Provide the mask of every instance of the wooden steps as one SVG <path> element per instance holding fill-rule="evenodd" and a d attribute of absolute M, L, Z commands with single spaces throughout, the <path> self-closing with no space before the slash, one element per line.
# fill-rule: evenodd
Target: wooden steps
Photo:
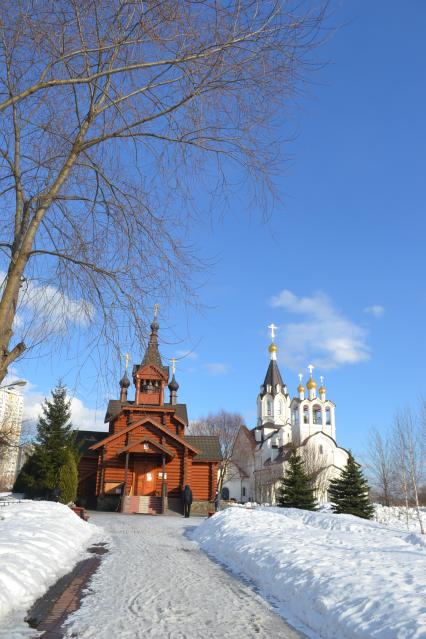
<path fill-rule="evenodd" d="M 124 500 L 122 513 L 134 513 L 155 515 L 162 514 L 162 501 L 161 497 L 150 495 L 148 496 L 126 496 Z"/>

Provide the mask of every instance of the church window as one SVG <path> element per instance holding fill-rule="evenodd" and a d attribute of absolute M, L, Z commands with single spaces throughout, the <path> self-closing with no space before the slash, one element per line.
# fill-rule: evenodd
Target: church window
<path fill-rule="evenodd" d="M 331 414 L 330 407 L 326 407 L 325 411 L 326 421 L 326 425 L 331 425 Z"/>
<path fill-rule="evenodd" d="M 309 411 L 308 406 L 304 406 L 303 413 L 304 422 L 305 424 L 309 423 Z"/>
<path fill-rule="evenodd" d="M 321 407 L 316 405 L 316 406 L 313 407 L 313 423 L 316 424 L 321 424 L 322 422 L 322 412 Z"/>
<path fill-rule="evenodd" d="M 278 415 L 282 415 L 282 402 L 283 401 L 279 400 L 278 405 Z"/>
<path fill-rule="evenodd" d="M 321 444 L 319 447 L 319 452 L 322 456 L 323 452 L 323 447 Z"/>
<path fill-rule="evenodd" d="M 267 415 L 270 416 L 272 415 L 272 404 L 271 400 L 267 400 Z"/>

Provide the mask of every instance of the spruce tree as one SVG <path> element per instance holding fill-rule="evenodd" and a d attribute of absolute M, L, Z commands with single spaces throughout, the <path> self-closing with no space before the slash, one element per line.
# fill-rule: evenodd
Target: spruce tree
<path fill-rule="evenodd" d="M 308 510 L 316 510 L 317 505 L 310 482 L 309 478 L 304 470 L 304 462 L 293 448 L 289 459 L 287 472 L 281 481 L 281 485 L 277 492 L 277 504 L 281 507 L 290 507 Z"/>
<path fill-rule="evenodd" d="M 340 477 L 330 481 L 328 492 L 329 499 L 332 504 L 332 511 L 339 514 L 351 514 L 361 518 L 370 519 L 373 517 L 374 509 L 373 505 L 369 502 L 368 485 L 359 466 L 350 451 L 346 467 L 342 471 Z"/>
<path fill-rule="evenodd" d="M 75 456 L 72 450 L 68 449 L 67 451 L 66 460 L 60 470 L 59 481 L 59 486 L 60 492 L 59 499 L 62 503 L 67 504 L 75 501 L 77 494 L 78 477 L 77 466 Z"/>
<path fill-rule="evenodd" d="M 37 426 L 37 434 L 33 453 L 24 465 L 15 483 L 14 490 L 25 493 L 29 497 L 39 497 L 47 499 L 54 499 L 54 492 L 59 489 L 60 471 L 67 461 L 68 451 L 72 451 L 76 459 L 77 455 L 74 436 L 70 420 L 70 400 L 66 398 L 67 390 L 60 382 L 57 387 L 51 391 L 52 397 L 51 401 L 46 399 L 42 407 L 42 414 L 39 418 Z"/>

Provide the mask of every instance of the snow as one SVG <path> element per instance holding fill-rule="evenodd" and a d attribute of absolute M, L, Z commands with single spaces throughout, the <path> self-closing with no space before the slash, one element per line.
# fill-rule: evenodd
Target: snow
<path fill-rule="evenodd" d="M 272 610 L 270 605 L 246 584 L 236 579 L 216 563 L 211 561 L 187 535 L 203 520 L 193 517 L 187 519 L 177 516 L 162 516 L 126 515 L 107 513 L 93 513 L 93 520 L 111 536 L 110 552 L 104 556 L 101 566 L 91 579 L 90 590 L 79 609 L 69 619 L 67 636 L 82 639 L 294 639 L 300 635 L 288 626 L 282 618 Z"/>
<path fill-rule="evenodd" d="M 389 507 L 378 504 L 375 504 L 374 520 L 389 527 L 407 529 L 414 532 L 420 532 L 418 517 L 414 508 L 406 508 L 402 506 L 393 506 Z M 426 529 L 426 509 L 420 508 L 424 528 Z"/>
<path fill-rule="evenodd" d="M 9 638 L 28 635 L 29 630 L 23 620 L 26 612 L 37 598 L 41 596 L 61 577 L 72 569 L 76 562 L 83 558 L 85 550 L 93 541 L 99 540 L 102 534 L 95 526 L 82 520 L 67 506 L 55 502 L 25 500 L 19 501 L 3 497 L 1 501 L 9 501 L 0 508 L 0 636 Z"/>
<path fill-rule="evenodd" d="M 367 521 L 352 516 L 269 507 L 265 508 L 230 508 L 205 521 L 191 535 L 208 554 L 251 582 L 265 598 L 274 603 L 281 614 L 295 626 L 301 628 L 310 637 L 349 639 L 415 639 L 426 638 L 426 542 L 425 537 L 399 528 L 390 528 L 374 521 Z"/>

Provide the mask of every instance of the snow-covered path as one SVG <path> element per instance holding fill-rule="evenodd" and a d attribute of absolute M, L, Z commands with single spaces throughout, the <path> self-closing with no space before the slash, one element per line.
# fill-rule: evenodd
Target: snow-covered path
<path fill-rule="evenodd" d="M 91 592 L 84 598 L 81 608 L 69 618 L 68 636 L 83 639 L 145 639 L 149 638 L 162 639 L 258 638 L 293 639 L 302 635 L 287 626 L 282 618 L 275 614 L 265 601 L 248 587 L 231 576 L 206 556 L 185 534 L 186 528 L 198 525 L 202 520 L 196 518 L 132 516 L 93 512 L 92 522 L 106 530 L 112 537 L 111 549 L 90 584 Z"/>

